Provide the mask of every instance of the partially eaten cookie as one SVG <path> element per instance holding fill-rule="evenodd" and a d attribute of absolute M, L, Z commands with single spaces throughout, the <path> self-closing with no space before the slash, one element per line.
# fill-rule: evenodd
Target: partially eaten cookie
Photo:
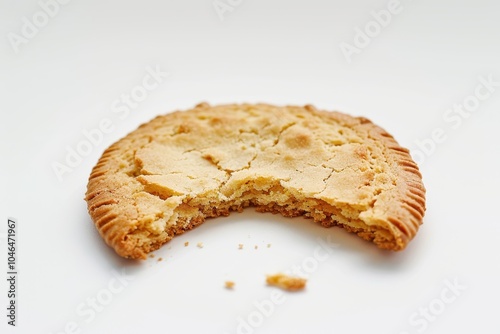
<path fill-rule="evenodd" d="M 206 218 L 221 216 L 251 206 L 256 207 L 258 211 L 278 213 L 288 217 L 303 216 L 311 218 L 325 227 L 339 226 L 375 243 L 378 247 L 391 250 L 402 250 L 415 235 L 422 222 L 425 210 L 425 191 L 419 170 L 406 149 L 401 147 L 388 133 L 365 118 L 349 116 L 345 114 L 318 110 L 311 106 L 292 106 L 280 107 L 264 104 L 240 104 L 213 106 L 203 103 L 188 111 L 180 111 L 160 116 L 145 124 L 111 146 L 105 151 L 90 175 L 86 196 L 89 213 L 103 239 L 122 257 L 141 259 L 174 237 L 204 222 Z"/>

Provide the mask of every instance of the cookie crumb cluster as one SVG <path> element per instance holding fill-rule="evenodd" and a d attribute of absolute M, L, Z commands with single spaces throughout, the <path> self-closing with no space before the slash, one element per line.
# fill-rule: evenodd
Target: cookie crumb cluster
<path fill-rule="evenodd" d="M 303 278 L 289 276 L 282 273 L 272 275 L 268 275 L 265 282 L 269 285 L 274 286 L 290 291 L 295 291 L 302 290 L 305 288 L 307 280 Z"/>

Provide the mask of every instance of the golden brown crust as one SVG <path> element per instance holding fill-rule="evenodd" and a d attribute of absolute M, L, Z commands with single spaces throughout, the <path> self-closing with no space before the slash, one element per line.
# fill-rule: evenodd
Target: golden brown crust
<path fill-rule="evenodd" d="M 176 112 L 155 118 L 109 147 L 104 153 L 90 175 L 86 196 L 89 212 L 102 238 L 123 257 L 144 259 L 146 255 L 174 237 L 202 223 L 206 218 L 227 215 L 232 211 L 240 211 L 247 206 L 255 206 L 260 211 L 267 211 L 288 216 L 308 216 L 325 226 L 341 226 L 384 249 L 403 250 L 417 232 L 425 211 L 425 191 L 418 168 L 406 149 L 399 146 L 392 136 L 365 118 L 318 110 L 312 106 L 298 107 L 293 106 L 279 107 L 263 104 L 250 104 L 213 106 L 201 104 L 186 112 Z"/>

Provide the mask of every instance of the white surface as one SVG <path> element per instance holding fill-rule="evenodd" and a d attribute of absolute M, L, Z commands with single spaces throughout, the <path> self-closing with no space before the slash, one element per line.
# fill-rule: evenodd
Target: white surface
<path fill-rule="evenodd" d="M 231 1 L 235 8 L 220 20 L 211 1 L 70 1 L 15 54 L 8 38 L 10 32 L 21 34 L 24 19 L 41 11 L 37 1 L 0 1 L 0 65 L 1 233 L 5 233 L 8 215 L 19 221 L 19 295 L 18 326 L 11 329 L 2 310 L 1 333 L 62 333 L 74 323 L 80 333 L 131 333 L 165 331 L 172 333 L 238 333 L 239 318 L 258 323 L 258 328 L 240 328 L 240 333 L 498 333 L 500 223 L 493 213 L 499 205 L 499 165 L 500 86 L 461 124 L 442 119 L 447 110 L 474 94 L 480 76 L 500 81 L 500 4 L 496 1 L 401 1 L 402 11 L 348 63 L 340 48 L 341 42 L 353 43 L 356 27 L 364 28 L 373 18 L 369 12 L 386 8 L 388 1 Z M 255 213 L 253 209 L 209 222 L 162 247 L 153 259 L 137 263 L 118 258 L 101 240 L 90 221 L 83 198 L 89 172 L 107 146 L 156 115 L 201 103 L 262 102 L 281 104 L 314 104 L 318 107 L 368 117 L 393 134 L 400 143 L 417 151 L 416 141 L 428 138 L 439 127 L 447 138 L 420 164 L 428 192 L 426 223 L 405 252 L 386 253 L 340 229 L 324 229 L 307 220 Z M 285 301 L 260 315 L 255 303 L 269 299 L 275 289 L 264 286 L 264 275 L 312 263 L 319 238 L 329 238 L 339 245 L 310 272 L 306 292 L 285 295 Z M 69 146 L 74 149 L 85 138 L 81 131 L 95 129 L 103 118 L 110 118 L 114 128 L 60 183 L 51 167 L 55 161 L 63 163 Z M 141 84 L 148 68 L 157 66 L 171 74 L 122 120 L 111 109 L 112 103 Z M 132 278 L 120 292 L 109 294 L 109 284 L 118 289 L 113 273 L 125 270 Z M 92 317 L 87 299 L 113 296 L 111 301 Z M 446 280 L 467 287 L 450 303 Z M 427 320 L 419 315 L 419 308 L 432 306 L 440 314 Z M 0 308 L 5 311 L 7 286 L 4 278 L 0 279 Z M 6 239 L 1 239 L 1 263 L 6 263 Z M 233 292 L 223 289 L 225 279 L 237 282 Z"/>

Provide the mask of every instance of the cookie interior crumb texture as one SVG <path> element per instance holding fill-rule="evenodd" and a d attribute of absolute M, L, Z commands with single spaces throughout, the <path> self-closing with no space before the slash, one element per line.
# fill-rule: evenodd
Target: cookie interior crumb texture
<path fill-rule="evenodd" d="M 226 281 L 225 284 L 225 288 L 229 289 L 233 289 L 235 285 L 236 284 L 232 281 Z"/>
<path fill-rule="evenodd" d="M 89 213 L 103 239 L 123 257 L 141 259 L 174 237 L 204 222 L 206 218 L 229 215 L 230 211 L 242 211 L 245 207 L 254 206 L 258 211 L 278 213 L 288 217 L 299 216 L 310 218 L 325 227 L 338 226 L 376 244 L 380 249 L 403 250 L 417 232 L 425 211 L 425 191 L 418 168 L 406 149 L 399 146 L 390 134 L 363 117 L 353 117 L 337 112 L 322 111 L 310 106 L 301 107 L 295 106 L 278 107 L 264 104 L 250 104 L 213 106 L 203 103 L 188 111 L 172 113 L 155 118 L 112 145 L 105 151 L 90 175 L 86 196 Z"/>
<path fill-rule="evenodd" d="M 268 275 L 265 282 L 269 285 L 274 286 L 290 291 L 296 291 L 304 289 L 306 285 L 307 280 L 303 278 L 294 277 L 290 276 L 280 273 L 273 275 Z"/>
<path fill-rule="evenodd" d="M 204 246 L 202 242 L 198 242 L 197 245 L 198 248 L 203 248 L 203 246 Z"/>
<path fill-rule="evenodd" d="M 189 246 L 189 242 L 187 240 L 184 244 L 185 247 Z"/>

